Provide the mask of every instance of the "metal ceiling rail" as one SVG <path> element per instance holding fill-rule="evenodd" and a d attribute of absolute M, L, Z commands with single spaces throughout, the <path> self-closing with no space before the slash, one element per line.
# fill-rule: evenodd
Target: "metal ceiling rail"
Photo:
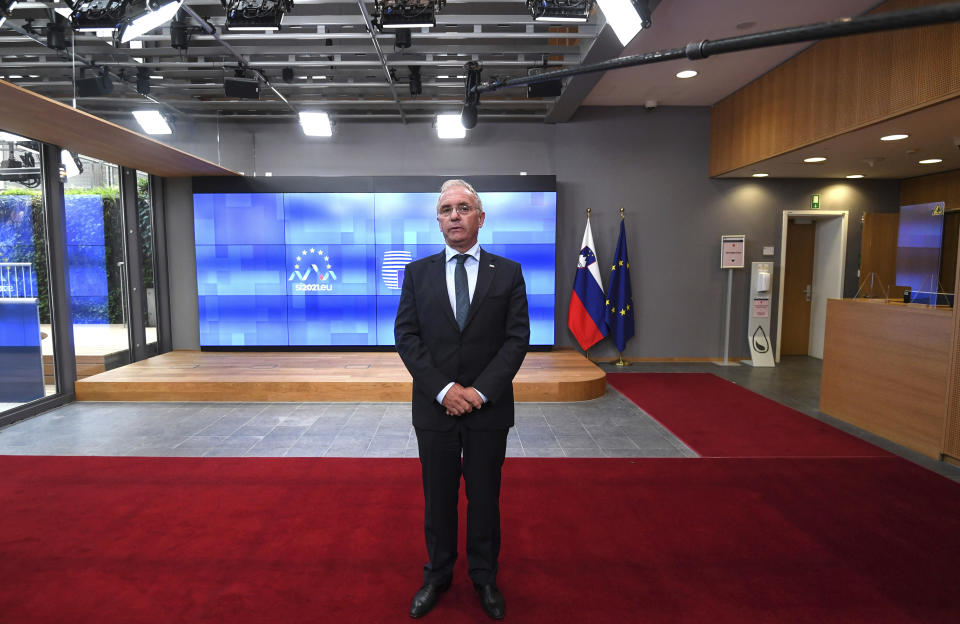
<path fill-rule="evenodd" d="M 794 43 L 808 42 L 831 38 L 939 24 L 960 21 L 960 2 L 899 11 L 887 12 L 868 16 L 848 18 L 721 39 L 692 42 L 683 47 L 667 49 L 639 55 L 626 56 L 575 68 L 546 72 L 531 76 L 480 82 L 471 91 L 477 93 L 491 92 L 507 86 L 522 86 L 566 77 L 681 59 L 698 60 L 714 55 Z"/>
<path fill-rule="evenodd" d="M 201 28 L 209 33 L 219 42 L 232 54 L 237 58 L 241 68 L 246 69 L 250 69 L 244 56 L 239 53 L 228 43 L 221 40 L 219 34 L 214 30 L 212 26 L 208 23 L 199 15 L 184 1 L 181 5 L 181 10 L 190 16 L 199 23 Z M 297 112 L 287 101 L 285 97 L 277 91 L 262 72 L 253 69 L 257 73 L 267 86 L 295 113 Z"/>
<path fill-rule="evenodd" d="M 278 61 L 257 60 L 252 61 L 244 59 L 243 68 L 253 70 L 253 66 L 260 68 L 281 68 L 293 66 L 306 68 L 313 67 L 378 67 L 382 64 L 373 60 L 341 61 L 316 60 Z M 225 67 L 225 61 L 187 61 L 181 62 L 165 61 L 157 62 L 144 59 L 144 62 L 128 61 L 96 61 L 95 66 L 135 68 L 139 67 L 181 69 L 216 69 Z M 52 62 L 3 60 L 3 68 L 32 69 L 43 69 L 68 68 L 74 65 L 69 61 L 56 61 Z M 385 65 L 401 67 L 413 64 L 426 66 L 462 68 L 464 60 L 427 60 L 411 58 L 407 59 L 385 61 Z M 506 66 L 504 67 L 516 66 L 531 67 L 532 61 L 510 60 L 492 60 L 484 64 L 491 67 Z M 564 65 L 562 61 L 548 61 L 547 66 L 557 66 Z"/>
<path fill-rule="evenodd" d="M 406 119 L 398 98 L 395 86 L 395 80 L 389 69 L 385 56 L 375 35 L 375 28 L 363 0 L 357 0 L 360 11 L 383 70 L 386 76 L 393 99 L 397 106 L 402 123 L 406 125 Z"/>

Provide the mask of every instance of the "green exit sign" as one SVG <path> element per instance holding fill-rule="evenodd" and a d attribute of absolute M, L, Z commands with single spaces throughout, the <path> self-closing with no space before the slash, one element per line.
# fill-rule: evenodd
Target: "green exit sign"
<path fill-rule="evenodd" d="M 820 207 L 820 196 L 817 194 L 813 194 L 811 200 L 811 208 L 814 209 L 819 209 Z"/>

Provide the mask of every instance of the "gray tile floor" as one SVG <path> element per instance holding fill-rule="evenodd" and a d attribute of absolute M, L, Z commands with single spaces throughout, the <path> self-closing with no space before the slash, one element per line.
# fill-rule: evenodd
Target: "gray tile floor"
<path fill-rule="evenodd" d="M 109 455 L 243 457 L 416 457 L 416 440 L 412 430 L 409 403 L 74 403 L 0 429 L 0 454 L 49 455 Z M 567 403 L 517 403 L 516 425 L 508 437 L 508 455 L 516 457 L 697 457 L 696 453 L 615 390 L 609 388 L 603 397 L 590 401 Z M 960 468 L 926 457 L 818 412 L 821 360 L 805 357 L 784 357 L 776 368 L 722 367 L 707 363 L 641 363 L 622 369 L 601 362 L 600 367 L 609 372 L 708 372 L 724 378 L 838 428 L 954 480 L 960 482 Z"/>
<path fill-rule="evenodd" d="M 84 403 L 74 403 L 0 429 L 0 454 L 57 455 L 105 455 L 209 457 L 417 457 L 417 447 L 408 403 Z M 516 424 L 508 436 L 508 457 L 697 457 L 692 450 L 617 392 L 609 388 L 603 397 L 591 401 L 568 403 L 517 403 Z"/>

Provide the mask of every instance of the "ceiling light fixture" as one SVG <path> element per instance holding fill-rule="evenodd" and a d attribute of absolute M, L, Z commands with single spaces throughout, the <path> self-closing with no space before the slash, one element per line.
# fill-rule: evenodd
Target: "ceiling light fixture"
<path fill-rule="evenodd" d="M 220 0 L 226 3 L 227 11 L 225 25 L 230 31 L 279 31 L 284 13 L 291 11 L 293 4 L 293 0 Z"/>
<path fill-rule="evenodd" d="M 753 176 L 752 177 L 760 178 L 767 177 L 770 175 L 767 173 L 755 173 L 751 175 Z"/>
<path fill-rule="evenodd" d="M 826 157 L 822 157 L 816 156 L 818 157 L 810 157 L 803 159 L 804 164 L 805 163 L 818 163 L 827 160 Z"/>
<path fill-rule="evenodd" d="M 864 174 L 852 174 L 845 176 L 848 179 L 859 179 L 864 178 Z"/>
<path fill-rule="evenodd" d="M 158 110 L 137 110 L 132 113 L 145 133 L 152 135 L 161 135 L 172 134 L 172 130 L 163 116 Z"/>
<path fill-rule="evenodd" d="M 328 113 L 324 112 L 299 112 L 299 120 L 303 131 L 306 136 L 313 136 L 328 137 L 332 136 L 332 127 Z"/>
<path fill-rule="evenodd" d="M 375 0 L 374 23 L 380 30 L 393 29 L 433 28 L 436 24 L 436 13 L 442 10 L 447 0 Z"/>
<path fill-rule="evenodd" d="M 676 77 L 680 79 L 686 79 L 694 77 L 698 75 L 698 72 L 695 70 L 684 70 L 677 73 Z"/>
<path fill-rule="evenodd" d="M 526 0 L 527 7 L 534 21 L 541 22 L 574 23 L 583 23 L 587 22 L 595 0 Z"/>
<path fill-rule="evenodd" d="M 943 159 L 937 158 L 929 158 L 931 159 L 927 159 L 919 160 L 918 163 L 921 164 L 935 164 L 943 162 Z"/>
<path fill-rule="evenodd" d="M 880 141 L 896 141 L 906 139 L 910 136 L 907 134 L 892 134 L 881 137 Z"/>
<path fill-rule="evenodd" d="M 461 122 L 460 115 L 456 114 L 441 114 L 436 116 L 436 130 L 438 138 L 445 139 L 454 139 L 465 138 L 466 130 Z"/>
<path fill-rule="evenodd" d="M 171 21 L 179 10 L 182 4 L 182 0 L 147 0 L 141 12 L 121 24 L 120 29 L 120 37 L 121 43 L 125 43 L 141 36 Z"/>
<path fill-rule="evenodd" d="M 613 29 L 622 46 L 626 46 L 639 33 L 642 28 L 649 28 L 651 24 L 651 13 L 648 0 L 596 0 L 607 22 Z"/>

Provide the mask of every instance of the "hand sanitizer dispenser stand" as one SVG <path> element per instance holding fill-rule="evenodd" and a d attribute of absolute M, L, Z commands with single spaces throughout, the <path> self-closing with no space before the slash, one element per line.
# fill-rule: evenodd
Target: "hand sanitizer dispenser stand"
<path fill-rule="evenodd" d="M 747 336 L 752 360 L 743 360 L 744 364 L 760 367 L 771 367 L 775 366 L 770 330 L 770 322 L 772 295 L 773 273 L 773 262 L 752 262 L 748 331 Z"/>

